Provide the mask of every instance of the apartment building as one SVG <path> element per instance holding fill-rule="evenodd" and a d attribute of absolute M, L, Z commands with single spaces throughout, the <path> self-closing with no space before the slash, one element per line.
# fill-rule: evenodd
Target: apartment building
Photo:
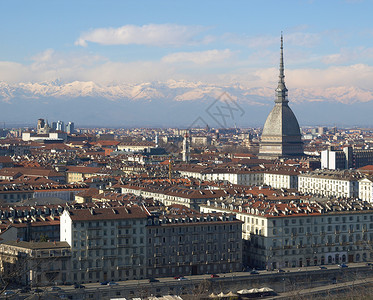
<path fill-rule="evenodd" d="M 103 175 L 101 176 L 106 175 L 99 167 L 95 167 L 75 166 L 69 166 L 66 171 L 66 182 L 69 183 L 83 182 L 86 179 L 96 176 Z"/>
<path fill-rule="evenodd" d="M 58 284 L 62 284 L 68 281 L 70 270 L 70 261 L 71 255 L 70 246 L 65 242 L 53 242 L 55 243 L 43 242 L 10 241 L 0 244 L 0 266 L 3 282 L 16 282 L 23 285 L 41 286 Z"/>
<path fill-rule="evenodd" d="M 168 214 L 154 217 L 148 219 L 147 233 L 147 274 L 150 278 L 159 276 L 166 277 L 178 275 L 193 275 L 209 273 L 223 273 L 240 271 L 242 268 L 242 244 L 241 231 L 242 221 L 236 219 L 233 214 L 226 215 L 219 213 L 201 214 L 190 211 L 189 213 L 174 215 L 176 214 Z"/>
<path fill-rule="evenodd" d="M 353 171 L 345 170 L 341 171 L 337 170 L 317 170 L 303 174 L 299 174 L 298 179 L 298 190 L 303 193 L 307 193 L 321 196 L 334 197 L 351 198 L 351 197 L 355 198 L 359 197 L 359 181 L 362 177 L 361 174 Z"/>
<path fill-rule="evenodd" d="M 241 194 L 243 191 L 237 188 L 204 190 L 198 189 L 191 189 L 184 187 L 179 187 L 175 185 L 149 184 L 127 183 L 129 184 L 120 185 L 121 193 L 124 194 L 131 193 L 135 195 L 150 198 L 152 198 L 161 202 L 167 206 L 175 204 L 180 204 L 199 211 L 199 205 L 207 202 L 206 201 L 230 195 Z"/>
<path fill-rule="evenodd" d="M 277 169 L 273 170 L 269 170 L 264 172 L 263 177 L 264 184 L 271 186 L 273 188 L 279 189 L 283 188 L 288 189 L 297 189 L 298 187 L 298 177 L 299 171 L 295 170 L 281 169 Z"/>
<path fill-rule="evenodd" d="M 179 172 L 181 176 L 194 178 L 207 181 L 225 181 L 233 184 L 250 186 L 251 185 L 262 185 L 264 181 L 264 176 L 262 170 L 252 170 L 248 168 L 231 168 L 207 167 L 188 165 L 175 166 L 175 170 Z"/>
<path fill-rule="evenodd" d="M 121 207 L 69 209 L 64 211 L 61 216 L 60 229 L 61 241 L 66 241 L 71 247 L 72 257 L 71 282 L 94 282 L 110 280 L 118 281 L 116 280 L 140 279 L 145 278 L 146 274 L 145 264 L 146 258 L 146 226 L 149 213 L 144 207 L 135 205 Z"/>
<path fill-rule="evenodd" d="M 242 221 L 236 219 L 234 215 L 217 213 L 201 214 L 184 206 L 178 206 L 178 212 L 150 213 L 145 207 L 136 205 L 127 205 L 114 207 L 69 209 L 65 210 L 61 216 L 61 241 L 67 242 L 71 248 L 71 273 L 68 281 L 76 283 L 141 279 L 159 276 L 191 275 L 218 272 L 228 272 L 239 271 L 242 267 L 242 246 L 241 229 Z"/>
<path fill-rule="evenodd" d="M 20 202 L 24 201 L 28 199 L 39 198 L 58 198 L 66 202 L 74 200 L 74 195 L 80 192 L 88 190 L 89 186 L 83 183 L 79 184 L 53 184 L 46 183 L 42 184 L 11 184 L 0 186 L 0 201 L 4 203 L 11 203 Z"/>
<path fill-rule="evenodd" d="M 332 146 L 330 148 L 321 152 L 321 167 L 328 169 L 344 169 L 353 168 L 357 169 L 363 167 L 367 165 L 373 164 L 373 149 L 355 149 L 352 147 L 345 147 L 341 150 L 335 150 Z"/>
<path fill-rule="evenodd" d="M 299 203 L 293 202 L 285 203 L 261 200 L 227 204 L 223 201 L 208 202 L 206 206 L 201 206 L 201 211 L 208 213 L 212 211 L 228 213 L 234 212 L 238 218 L 244 222 L 242 236 L 246 240 L 243 259 L 249 266 L 271 269 L 286 267 L 298 267 L 315 265 L 334 264 L 345 262 L 373 261 L 373 205 L 356 200 L 339 200 L 323 202 Z"/>
<path fill-rule="evenodd" d="M 363 178 L 359 180 L 359 199 L 363 200 L 361 201 L 373 202 L 373 178 L 372 176 L 368 176 L 365 178 Z"/>

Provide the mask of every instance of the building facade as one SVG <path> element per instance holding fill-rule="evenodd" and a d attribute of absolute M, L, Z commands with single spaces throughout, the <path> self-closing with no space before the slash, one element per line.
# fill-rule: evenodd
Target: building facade
<path fill-rule="evenodd" d="M 56 242 L 52 243 L 46 242 L 35 242 L 11 241 L 0 244 L 0 268 L 2 273 L 2 277 L 5 282 L 16 282 L 23 285 L 42 286 L 58 284 L 62 284 L 67 282 L 70 274 L 70 262 L 71 255 L 70 246 L 65 242 Z"/>
<path fill-rule="evenodd" d="M 362 177 L 359 173 L 351 171 L 341 171 L 319 170 L 314 171 L 298 175 L 298 188 L 300 192 L 305 193 L 321 196 L 331 197 L 354 198 L 359 197 L 359 181 Z"/>
<path fill-rule="evenodd" d="M 373 261 L 373 205 L 359 201 L 347 200 L 345 201 L 330 201 L 323 203 L 271 203 L 266 201 L 249 203 L 230 206 L 225 206 L 217 202 L 201 207 L 203 212 L 215 211 L 236 213 L 238 219 L 244 222 L 242 235 L 246 242 L 243 259 L 250 267 L 273 269 L 285 267 L 297 267 L 354 262 Z"/>
<path fill-rule="evenodd" d="M 166 215 L 148 219 L 147 234 L 148 245 L 147 262 L 147 275 L 150 277 L 166 277 L 178 275 L 193 275 L 211 273 L 222 273 L 242 271 L 242 244 L 241 231 L 242 222 L 236 219 L 234 215 L 211 214 L 205 215 L 192 213 L 184 215 Z"/>
<path fill-rule="evenodd" d="M 347 169 L 352 168 L 357 169 L 363 167 L 367 165 L 373 165 L 373 149 L 354 149 L 351 147 L 345 147 L 341 150 L 335 150 L 331 147 L 330 149 L 325 150 L 321 152 L 321 167 L 327 169 L 334 169 L 332 170 L 341 169 Z"/>
<path fill-rule="evenodd" d="M 363 200 L 361 201 L 373 202 L 373 178 L 372 176 L 368 176 L 365 178 L 363 178 L 359 180 L 359 199 Z"/>
<path fill-rule="evenodd" d="M 65 241 L 71 246 L 72 254 L 71 282 L 86 282 L 113 281 L 145 278 L 146 274 L 145 266 L 146 256 L 146 230 L 145 228 L 149 214 L 144 207 L 136 206 L 129 207 L 99 208 L 65 210 L 61 216 L 60 231 L 61 241 Z"/>

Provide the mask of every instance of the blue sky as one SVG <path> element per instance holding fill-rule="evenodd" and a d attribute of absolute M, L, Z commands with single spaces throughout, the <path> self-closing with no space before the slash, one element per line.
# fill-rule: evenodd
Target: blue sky
<path fill-rule="evenodd" d="M 0 8 L 3 13 L 0 19 L 0 81 L 12 83 L 51 81 L 59 78 L 62 82 L 91 81 L 101 84 L 128 82 L 164 81 L 169 79 L 214 82 L 239 82 L 250 87 L 273 86 L 277 79 L 280 32 L 284 31 L 286 73 L 288 86 L 296 88 L 307 88 L 355 87 L 365 89 L 371 88 L 373 72 L 373 1 L 338 1 L 334 0 L 306 1 L 192 1 L 125 1 L 67 1 L 29 1 L 0 1 Z"/>

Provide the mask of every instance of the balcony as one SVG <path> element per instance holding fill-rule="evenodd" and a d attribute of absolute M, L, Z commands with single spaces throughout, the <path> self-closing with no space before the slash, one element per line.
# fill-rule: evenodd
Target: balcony
<path fill-rule="evenodd" d="M 87 267 L 87 272 L 91 272 L 100 271 L 102 270 L 102 267 L 89 267 L 88 269 Z"/>
<path fill-rule="evenodd" d="M 130 238 L 133 236 L 130 234 L 117 234 L 116 237 L 119 238 Z"/>
<path fill-rule="evenodd" d="M 92 246 L 87 246 L 87 249 L 90 250 L 101 249 L 101 246 L 99 245 L 90 245 Z"/>
<path fill-rule="evenodd" d="M 52 273 L 58 273 L 61 271 L 59 270 L 47 270 L 43 272 L 47 273 L 45 274 Z"/>
<path fill-rule="evenodd" d="M 134 246 L 131 244 L 117 244 L 117 248 L 131 248 Z"/>

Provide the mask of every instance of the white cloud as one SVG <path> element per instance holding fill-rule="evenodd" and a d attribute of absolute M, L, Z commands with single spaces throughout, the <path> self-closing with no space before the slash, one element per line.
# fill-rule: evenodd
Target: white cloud
<path fill-rule="evenodd" d="M 162 59 L 163 62 L 170 63 L 191 62 L 197 64 L 203 64 L 221 62 L 228 59 L 232 57 L 233 53 L 229 49 L 221 50 L 214 49 L 214 50 L 201 51 L 193 52 L 182 52 L 174 53 L 164 56 Z"/>
<path fill-rule="evenodd" d="M 357 60 L 361 61 L 362 60 L 371 60 L 373 57 L 373 48 L 357 47 L 355 48 L 342 48 L 339 53 L 335 53 L 328 55 L 327 55 L 322 58 L 322 62 L 326 64 L 338 64 L 351 63 Z"/>
<path fill-rule="evenodd" d="M 74 44 L 86 47 L 88 42 L 96 43 L 104 45 L 126 45 L 130 44 L 160 46 L 174 46 L 187 45 L 210 42 L 212 38 L 211 36 L 202 39 L 198 39 L 198 34 L 207 29 L 201 26 L 185 26 L 173 24 L 150 24 L 142 26 L 127 25 L 117 28 L 98 28 L 82 34 Z"/>
<path fill-rule="evenodd" d="M 365 89 L 371 89 L 371 78 L 373 78 L 373 67 L 365 64 L 353 64 L 355 65 L 341 66 L 335 66 L 324 69 L 298 69 L 286 71 L 287 80 L 291 85 L 292 87 L 303 88 L 325 88 L 339 86 L 353 86 Z"/>
<path fill-rule="evenodd" d="M 272 91 L 276 88 L 278 77 L 278 69 L 277 65 L 270 68 L 259 68 L 253 60 L 240 61 L 231 50 L 212 50 L 196 52 L 182 52 L 169 54 L 158 61 L 136 61 L 127 63 L 111 61 L 103 57 L 78 52 L 65 54 L 57 52 L 52 49 L 48 49 L 32 57 L 31 64 L 23 64 L 6 61 L 0 62 L 0 78 L 7 83 L 38 82 L 60 80 L 63 84 L 75 81 L 91 81 L 97 84 L 110 85 L 126 83 L 139 83 L 157 81 L 177 80 L 184 79 L 188 81 L 200 81 L 223 86 L 237 84 L 246 88 L 268 88 Z M 351 87 L 371 91 L 371 78 L 373 78 L 373 66 L 365 64 L 352 64 L 345 66 L 331 66 L 327 68 L 285 68 L 285 80 L 289 90 L 290 96 L 295 89 L 320 89 L 324 90 L 330 88 L 343 87 L 347 88 Z M 348 95 L 353 95 L 350 89 Z"/>

